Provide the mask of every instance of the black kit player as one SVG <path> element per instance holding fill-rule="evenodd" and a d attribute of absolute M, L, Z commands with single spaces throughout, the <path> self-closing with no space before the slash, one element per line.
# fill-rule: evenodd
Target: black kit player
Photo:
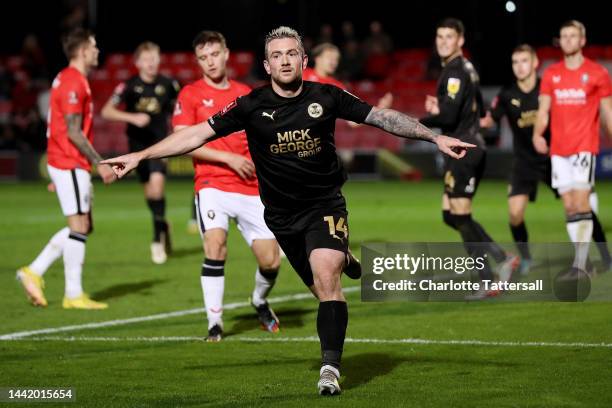
<path fill-rule="evenodd" d="M 116 87 L 113 94 L 101 111 L 102 117 L 109 120 L 126 122 L 129 147 L 130 152 L 138 151 L 155 144 L 168 134 L 168 119 L 173 112 L 174 104 L 180 87 L 177 81 L 159 74 L 160 56 L 160 47 L 153 42 L 144 42 L 137 47 L 134 54 L 134 62 L 140 72 Z M 137 171 L 139 179 L 143 185 L 145 198 L 152 214 L 154 231 L 151 252 L 152 261 L 158 265 L 166 262 L 168 254 L 171 250 L 169 228 L 165 216 L 165 185 L 166 163 L 161 160 L 147 160 L 140 163 Z M 123 103 L 124 110 L 119 109 Z"/>
<path fill-rule="evenodd" d="M 559 197 L 557 191 L 552 187 L 550 159 L 547 155 L 536 153 L 532 141 L 533 128 L 537 115 L 540 80 L 537 76 L 538 58 L 534 48 L 527 44 L 521 44 L 514 49 L 511 57 L 513 70 L 516 80 L 513 84 L 502 88 L 492 103 L 490 112 L 481 121 L 481 127 L 493 127 L 495 122 L 499 123 L 503 116 L 507 116 L 513 135 L 513 150 L 514 155 L 508 190 L 509 222 L 512 235 L 521 256 L 520 271 L 521 275 L 526 275 L 529 271 L 532 261 L 528 243 L 528 232 L 525 222 L 525 213 L 528 202 L 536 202 L 538 183 L 543 182 Z M 604 264 L 608 265 L 611 261 L 602 227 L 593 210 L 593 240 L 598 244 Z M 551 138 L 548 130 L 545 135 L 548 142 Z"/>
<path fill-rule="evenodd" d="M 497 263 L 497 274 L 500 281 L 509 281 L 513 270 L 518 266 L 519 258 L 505 253 L 501 247 L 495 243 L 480 224 L 472 218 L 472 202 L 485 168 L 486 154 L 483 140 L 479 133 L 479 122 L 483 107 L 482 98 L 479 87 L 479 76 L 470 61 L 463 57 L 462 47 L 464 43 L 464 27 L 462 22 L 453 18 L 447 18 L 439 23 L 436 30 L 436 47 L 443 64 L 443 69 L 439 78 L 436 96 L 426 96 L 425 108 L 430 115 L 420 120 L 425 126 L 440 128 L 444 134 L 448 134 L 479 147 L 468 150 L 465 160 L 457 161 L 445 158 L 444 169 L 444 192 L 442 201 L 443 219 L 446 224 L 460 233 L 468 252 L 474 256 L 481 257 L 487 252 L 491 254 Z M 483 284 L 480 289 L 468 298 L 477 299 L 496 295 L 500 292 L 487 290 Z M 486 262 L 486 267 L 480 273 L 480 280 L 493 280 L 493 273 Z"/>
<path fill-rule="evenodd" d="M 259 182 L 261 197 L 265 207 L 265 221 L 276 237 L 292 266 L 319 301 L 317 329 L 320 338 L 322 359 L 318 389 L 320 394 L 336 394 L 340 392 L 338 381 L 340 363 L 348 321 L 348 309 L 341 287 L 341 275 L 343 271 L 350 277 L 359 278 L 362 270 L 348 252 L 348 214 L 341 188 L 346 179 L 346 173 L 336 152 L 334 141 L 335 120 L 339 118 L 378 127 L 398 136 L 429 141 L 436 144 L 441 151 L 456 159 L 463 157 L 467 149 L 475 146 L 457 139 L 435 134 L 415 119 L 390 109 L 377 109 L 335 86 L 303 81 L 302 72 L 308 61 L 299 34 L 291 28 L 279 27 L 266 36 L 264 68 L 271 77 L 271 83 L 237 99 L 207 121 L 182 129 L 146 150 L 110 159 L 104 162 L 111 165 L 120 178 L 136 167 L 141 160 L 184 154 L 207 142 L 242 129 L 246 130 L 249 147 Z"/>

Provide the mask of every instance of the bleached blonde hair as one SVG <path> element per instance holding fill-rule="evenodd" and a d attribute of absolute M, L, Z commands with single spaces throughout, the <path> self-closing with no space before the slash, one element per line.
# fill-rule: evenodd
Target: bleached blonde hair
<path fill-rule="evenodd" d="M 562 24 L 561 28 L 559 29 L 561 30 L 568 27 L 573 27 L 579 30 L 580 33 L 582 37 L 586 37 L 586 29 L 583 23 L 577 20 L 569 20 Z"/>
<path fill-rule="evenodd" d="M 289 27 L 285 26 L 281 26 L 267 33 L 265 40 L 265 58 L 267 61 L 268 55 L 268 46 L 271 41 L 278 39 L 287 38 L 291 38 L 296 40 L 298 46 L 298 50 L 303 57 L 305 54 L 305 52 L 301 37 L 297 31 Z"/>

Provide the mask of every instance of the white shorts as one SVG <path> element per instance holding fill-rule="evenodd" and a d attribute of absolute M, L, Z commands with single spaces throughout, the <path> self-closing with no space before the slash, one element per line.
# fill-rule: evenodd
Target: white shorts
<path fill-rule="evenodd" d="M 275 239 L 274 235 L 267 226 L 264 220 L 264 207 L 259 196 L 255 196 L 222 191 L 214 188 L 205 188 L 198 191 L 196 198 L 196 204 L 198 220 L 201 236 L 207 230 L 215 228 L 220 228 L 226 231 L 228 230 L 230 218 L 235 219 L 238 227 L 246 242 L 251 246 L 253 241 L 257 239 Z"/>
<path fill-rule="evenodd" d="M 64 215 L 67 216 L 89 213 L 93 196 L 91 180 L 91 176 L 89 172 L 80 168 L 65 170 L 67 169 L 60 169 L 47 165 L 48 172 L 53 183 Z"/>
<path fill-rule="evenodd" d="M 552 173 L 552 187 L 557 189 L 561 194 L 571 190 L 590 190 L 594 185 L 595 162 L 596 158 L 595 155 L 589 152 L 581 152 L 570 156 L 560 156 L 554 155 L 551 157 Z"/>

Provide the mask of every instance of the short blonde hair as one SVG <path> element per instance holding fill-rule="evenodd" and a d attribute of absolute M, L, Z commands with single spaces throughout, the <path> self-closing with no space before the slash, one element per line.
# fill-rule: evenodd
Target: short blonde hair
<path fill-rule="evenodd" d="M 265 58 L 267 61 L 268 55 L 268 46 L 271 41 L 278 39 L 287 38 L 291 38 L 296 40 L 298 46 L 298 50 L 303 57 L 305 54 L 305 52 L 301 37 L 297 31 L 289 27 L 285 26 L 281 26 L 267 33 L 265 40 Z"/>
<path fill-rule="evenodd" d="M 311 52 L 313 57 L 316 58 L 322 54 L 326 51 L 330 50 L 335 52 L 340 53 L 340 52 L 339 48 L 335 45 L 331 43 L 325 42 L 327 43 L 322 43 L 314 47 Z"/>
<path fill-rule="evenodd" d="M 582 37 L 586 37 L 586 29 L 583 23 L 577 20 L 569 20 L 562 24 L 560 31 L 568 27 L 573 27 L 578 29 Z"/>
<path fill-rule="evenodd" d="M 537 58 L 537 55 L 535 50 L 531 45 L 527 44 L 520 44 L 514 48 L 513 53 L 525 52 L 531 54 L 532 56 Z"/>
<path fill-rule="evenodd" d="M 149 51 L 153 51 L 158 53 L 159 55 L 160 51 L 160 47 L 155 43 L 150 41 L 146 41 L 142 43 L 136 48 L 136 49 L 134 53 L 134 60 L 138 60 L 142 52 Z"/>

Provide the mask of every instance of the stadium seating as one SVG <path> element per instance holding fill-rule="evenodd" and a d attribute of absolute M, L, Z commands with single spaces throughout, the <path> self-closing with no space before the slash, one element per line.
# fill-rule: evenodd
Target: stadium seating
<path fill-rule="evenodd" d="M 435 94 L 436 81 L 426 80 L 427 65 L 431 55 L 431 49 L 417 49 L 399 50 L 390 55 L 371 57 L 366 63 L 366 70 L 375 80 L 362 80 L 347 85 L 349 90 L 371 104 L 376 104 L 385 93 L 390 92 L 394 95 L 394 108 L 417 117 L 424 115 L 424 104 L 425 96 Z M 101 119 L 99 112 L 112 93 L 115 86 L 136 73 L 131 53 L 114 53 L 106 56 L 103 65 L 91 74 L 90 79 L 96 114 L 94 124 L 94 129 L 96 136 L 95 145 L 103 154 L 127 151 L 127 144 L 124 134 L 124 124 L 110 123 Z M 404 146 L 405 141 L 370 127 L 352 128 L 345 122 L 339 120 L 336 133 L 337 148 L 367 151 L 383 148 L 398 152 Z M 181 84 L 191 83 L 201 77 L 201 72 L 196 60 L 191 52 L 180 51 L 162 54 L 160 72 L 165 75 L 176 78 Z M 230 77 L 249 83 L 253 88 L 262 84 L 251 77 L 255 60 L 255 53 L 247 51 L 239 51 L 230 53 L 228 68 Z M 22 68 L 23 59 L 19 56 L 9 56 L 0 60 L 0 64 L 12 73 L 17 85 L 23 87 L 29 80 L 27 73 Z M 612 71 L 612 46 L 599 46 L 594 45 L 584 48 L 585 55 L 596 60 Z M 541 69 L 560 59 L 560 51 L 557 47 L 538 47 L 537 52 L 541 62 Z M 11 101 L 0 101 L 0 115 L 7 115 L 11 109 Z M 611 146 L 609 142 L 604 141 L 604 147 Z"/>

